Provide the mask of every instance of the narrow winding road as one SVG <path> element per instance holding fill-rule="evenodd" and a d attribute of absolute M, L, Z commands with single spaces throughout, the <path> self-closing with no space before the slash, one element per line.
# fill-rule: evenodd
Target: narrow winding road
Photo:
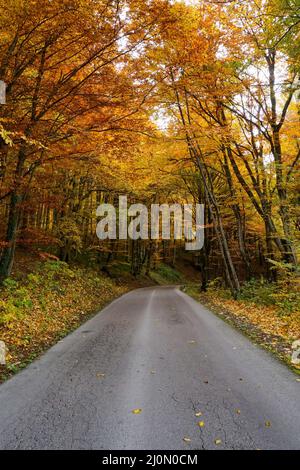
<path fill-rule="evenodd" d="M 287 368 L 178 289 L 173 287 L 137 289 L 116 300 L 97 315 L 52 348 L 41 358 L 0 387 L 0 449 L 207 449 L 300 449 L 300 384 Z M 136 409 L 141 409 L 140 414 L 131 413 Z"/>

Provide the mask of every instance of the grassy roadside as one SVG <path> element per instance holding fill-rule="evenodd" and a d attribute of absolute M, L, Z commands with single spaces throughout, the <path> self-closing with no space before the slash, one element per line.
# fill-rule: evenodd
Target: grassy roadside
<path fill-rule="evenodd" d="M 295 372 L 300 375 L 300 366 L 291 365 L 292 346 L 293 342 L 300 339 L 300 321 L 299 296 L 296 290 L 291 289 L 289 292 L 282 292 L 282 297 L 289 297 L 291 304 L 282 305 L 280 302 L 272 301 L 272 293 L 269 293 L 270 299 L 266 294 L 265 290 L 251 295 L 251 286 L 247 285 L 242 291 L 241 298 L 237 300 L 233 300 L 228 292 L 222 288 L 218 288 L 212 285 L 206 293 L 199 292 L 199 285 L 189 284 L 184 287 L 184 291 L 189 295 L 204 305 L 221 318 L 232 326 L 239 330 L 257 344 L 275 355 Z M 253 284 L 253 288 L 257 287 Z"/>
<path fill-rule="evenodd" d="M 31 268 L 32 272 L 17 271 L 13 277 L 7 279 L 0 291 L 0 340 L 4 341 L 7 347 L 7 362 L 5 366 L 0 365 L 0 382 L 5 380 L 28 364 L 60 339 L 79 326 L 108 303 L 136 286 L 132 283 L 121 283 L 116 279 L 111 279 L 107 276 L 91 268 L 72 266 L 56 261 L 47 261 L 45 262 L 35 262 Z"/>

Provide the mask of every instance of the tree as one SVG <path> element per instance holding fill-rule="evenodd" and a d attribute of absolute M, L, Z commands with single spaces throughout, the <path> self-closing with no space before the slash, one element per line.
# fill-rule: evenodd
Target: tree
<path fill-rule="evenodd" d="M 7 277 L 12 267 L 21 213 L 28 186 L 37 168 L 46 163 L 53 163 L 67 156 L 89 156 L 92 150 L 88 140 L 90 135 L 119 127 L 121 121 L 133 115 L 140 107 L 140 97 L 134 99 L 132 85 L 128 88 L 128 77 L 122 69 L 122 59 L 127 55 L 129 65 L 133 59 L 132 52 L 152 36 L 155 25 L 155 18 L 159 13 L 159 2 L 150 2 L 148 11 L 141 18 L 139 1 L 132 1 L 128 3 L 100 1 L 96 3 L 92 0 L 87 2 L 75 1 L 62 2 L 45 0 L 37 5 L 35 1 L 25 2 L 2 2 L 1 9 L 3 13 L 1 28 L 3 32 L 0 48 L 0 76 L 7 84 L 7 104 L 5 108 L 6 130 L 13 142 L 11 148 L 2 137 L 1 144 L 2 166 L 2 198 L 10 198 L 4 250 L 0 261 L 0 279 Z"/>

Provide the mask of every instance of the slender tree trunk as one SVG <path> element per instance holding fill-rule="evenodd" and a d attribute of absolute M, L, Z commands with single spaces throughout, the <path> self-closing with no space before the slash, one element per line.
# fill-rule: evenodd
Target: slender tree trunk
<path fill-rule="evenodd" d="M 289 212 L 287 196 L 287 192 L 285 186 L 282 168 L 282 152 L 279 131 L 275 128 L 273 131 L 273 153 L 275 162 L 276 172 L 276 188 L 280 203 L 279 213 L 281 220 L 285 238 L 283 241 L 284 249 L 285 249 L 284 256 L 285 261 L 292 264 L 297 265 L 297 259 L 296 255 L 291 239 L 291 235 L 290 216 Z"/>
<path fill-rule="evenodd" d="M 244 225 L 242 219 L 241 211 L 238 203 L 234 203 L 232 206 L 232 210 L 236 220 L 237 226 L 237 234 L 240 253 L 245 267 L 246 274 L 246 278 L 250 280 L 251 274 L 251 266 L 250 261 L 246 247 L 245 240 L 245 234 Z M 223 149 L 224 161 L 224 168 L 227 181 L 231 197 L 234 201 L 236 198 L 236 194 L 233 183 L 229 165 L 228 162 L 228 158 L 225 146 Z"/>
<path fill-rule="evenodd" d="M 265 223 L 266 245 L 266 252 L 267 250 L 266 257 L 266 275 L 267 279 L 271 282 L 276 282 L 277 278 L 277 273 L 275 268 L 269 261 L 269 259 L 273 260 L 276 258 L 275 257 L 273 249 L 273 233 L 268 220 L 266 218 Z"/>
<path fill-rule="evenodd" d="M 276 58 L 277 52 L 275 48 L 270 48 L 266 56 L 267 66 L 268 64 L 270 97 L 271 105 L 271 116 L 270 123 L 272 130 L 272 136 L 270 140 L 272 154 L 274 158 L 276 177 L 276 188 L 280 203 L 279 212 L 285 236 L 285 240 L 283 242 L 284 251 L 283 256 L 284 260 L 296 266 L 297 262 L 296 254 L 292 242 L 291 235 L 290 218 L 288 206 L 286 179 L 283 172 L 281 137 L 280 132 L 284 123 L 287 111 L 292 100 L 294 90 L 291 90 L 280 117 L 278 115 L 276 92 L 276 76 L 275 72 L 276 64 Z"/>
<path fill-rule="evenodd" d="M 20 205 L 22 200 L 22 196 L 15 191 L 14 191 L 11 196 L 9 211 L 7 226 L 6 239 L 6 245 L 3 251 L 0 262 L 0 280 L 1 282 L 6 278 L 10 276 L 13 265 L 16 245 L 17 234 L 20 218 Z"/>
<path fill-rule="evenodd" d="M 23 196 L 21 191 L 21 187 L 23 168 L 26 156 L 25 151 L 25 147 L 22 147 L 19 152 L 15 174 L 15 178 L 14 189 L 11 195 L 10 200 L 6 237 L 6 245 L 3 251 L 0 262 L 0 282 L 10 275 L 13 265 L 16 246 L 17 234 L 20 220 L 21 208 L 20 206 L 23 199 Z"/>

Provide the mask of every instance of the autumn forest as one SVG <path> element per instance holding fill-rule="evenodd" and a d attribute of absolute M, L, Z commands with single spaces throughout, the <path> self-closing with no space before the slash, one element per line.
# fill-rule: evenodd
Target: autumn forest
<path fill-rule="evenodd" d="M 134 285 L 151 283 L 184 284 L 193 296 L 211 302 L 225 302 L 236 318 L 244 307 L 253 301 L 253 317 L 247 320 L 268 335 L 276 335 L 279 354 L 284 356 L 286 344 L 300 336 L 299 289 L 298 267 L 300 230 L 299 194 L 300 129 L 300 0 L 196 0 L 192 1 L 160 0 L 1 0 L 0 31 L 0 79 L 5 85 L 5 103 L 0 104 L 0 274 L 1 284 L 0 329 L 9 346 L 12 364 L 28 360 L 29 353 L 35 354 L 81 321 L 79 312 L 85 308 L 79 297 L 88 290 L 91 299 L 86 308 L 96 307 L 93 295 L 102 296 L 105 301 Z M 131 203 L 153 204 L 192 203 L 204 204 L 205 240 L 203 250 L 187 253 L 184 248 L 184 240 L 98 240 L 96 208 L 102 203 L 118 204 L 119 195 L 126 195 Z M 75 317 L 63 324 L 55 309 L 76 310 Z"/>

